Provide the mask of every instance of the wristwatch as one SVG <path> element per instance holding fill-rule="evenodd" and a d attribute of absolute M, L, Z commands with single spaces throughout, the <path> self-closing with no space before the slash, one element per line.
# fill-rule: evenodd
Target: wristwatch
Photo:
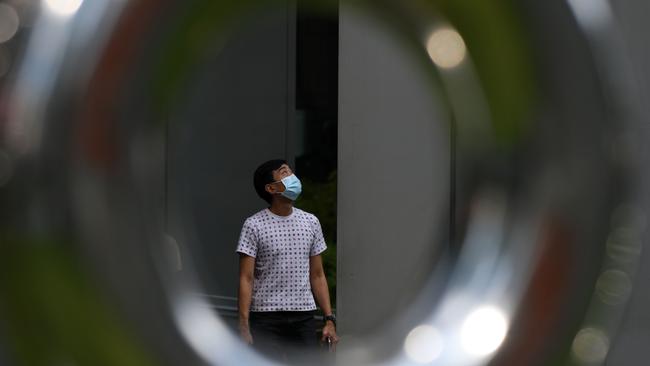
<path fill-rule="evenodd" d="M 330 314 L 332 315 L 327 315 L 323 317 L 323 321 L 325 322 L 329 321 L 328 320 L 333 322 L 334 326 L 336 326 L 336 318 L 334 314 Z"/>

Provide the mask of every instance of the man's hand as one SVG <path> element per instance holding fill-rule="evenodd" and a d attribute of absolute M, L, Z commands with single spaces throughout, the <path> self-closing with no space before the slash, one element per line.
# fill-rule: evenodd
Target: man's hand
<path fill-rule="evenodd" d="M 322 310 L 324 315 L 332 315 L 328 287 L 326 278 L 323 267 L 321 255 L 310 256 L 310 282 L 312 292 L 316 301 Z M 335 325 L 333 321 L 327 320 L 323 328 L 321 342 L 327 342 L 328 338 L 331 342 L 332 350 L 335 350 L 335 346 L 339 339 L 336 333 Z"/>
<path fill-rule="evenodd" d="M 325 325 L 322 330 L 322 336 L 321 341 L 326 343 L 329 337 L 332 346 L 332 350 L 335 350 L 336 346 L 336 345 L 339 341 L 339 337 L 337 336 L 336 331 L 334 324 L 331 321 L 327 321 Z"/>
<path fill-rule="evenodd" d="M 242 325 L 241 324 L 239 328 L 241 339 L 247 344 L 252 345 L 253 343 L 253 339 L 250 330 L 249 326 Z"/>

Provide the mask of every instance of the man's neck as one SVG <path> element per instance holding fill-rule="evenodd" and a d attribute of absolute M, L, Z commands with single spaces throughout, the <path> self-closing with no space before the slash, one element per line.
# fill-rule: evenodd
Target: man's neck
<path fill-rule="evenodd" d="M 287 200 L 274 199 L 269 209 L 273 213 L 279 216 L 288 216 L 292 214 L 293 210 L 293 201 Z"/>

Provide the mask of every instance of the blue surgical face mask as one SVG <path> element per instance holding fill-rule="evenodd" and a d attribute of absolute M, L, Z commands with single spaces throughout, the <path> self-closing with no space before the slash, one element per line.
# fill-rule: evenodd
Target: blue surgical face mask
<path fill-rule="evenodd" d="M 285 187 L 285 191 L 281 192 L 282 195 L 294 201 L 298 198 L 302 190 L 302 186 L 300 180 L 293 174 L 286 177 L 281 180 L 281 181 Z"/>

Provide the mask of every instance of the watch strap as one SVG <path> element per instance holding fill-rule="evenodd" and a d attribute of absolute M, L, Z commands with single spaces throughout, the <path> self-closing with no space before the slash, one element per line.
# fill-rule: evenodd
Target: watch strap
<path fill-rule="evenodd" d="M 331 320 L 336 327 L 336 318 L 333 314 L 331 315 L 327 315 L 323 317 L 323 321 L 325 322 L 329 320 L 330 322 Z"/>

